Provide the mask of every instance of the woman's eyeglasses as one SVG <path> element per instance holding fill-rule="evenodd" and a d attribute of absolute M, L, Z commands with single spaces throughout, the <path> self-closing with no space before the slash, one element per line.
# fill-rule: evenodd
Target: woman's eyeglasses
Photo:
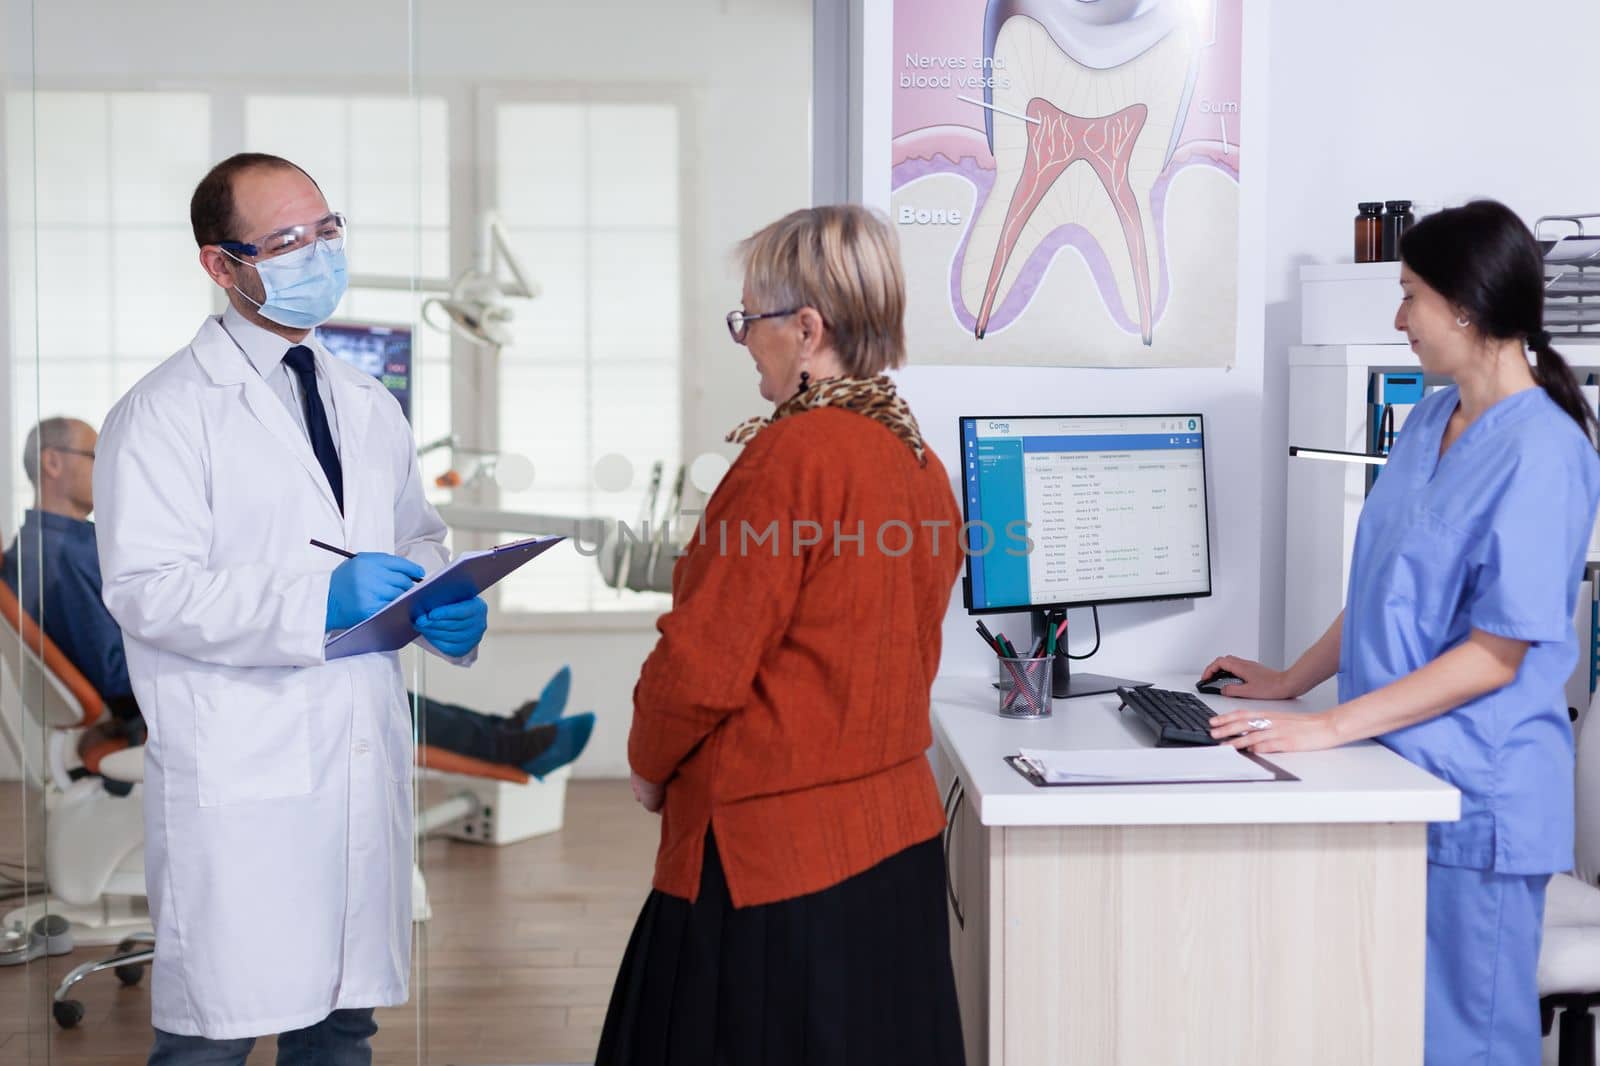
<path fill-rule="evenodd" d="M 725 318 L 730 335 L 735 343 L 744 344 L 747 338 L 749 323 L 762 319 L 782 317 L 794 314 L 801 309 L 797 307 L 784 310 L 753 314 L 740 310 L 729 311 Z"/>

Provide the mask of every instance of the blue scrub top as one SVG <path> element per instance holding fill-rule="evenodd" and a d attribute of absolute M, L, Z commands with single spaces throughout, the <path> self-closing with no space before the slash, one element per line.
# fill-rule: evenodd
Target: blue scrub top
<path fill-rule="evenodd" d="M 1357 529 L 1341 643 L 1339 698 L 1345 702 L 1391 683 L 1465 641 L 1472 629 L 1530 643 L 1522 665 L 1512 683 L 1430 720 L 1376 738 L 1397 753 L 1457 787 L 1463 796 L 1461 821 L 1429 825 L 1429 860 L 1439 864 L 1521 874 L 1551 873 L 1571 868 L 1574 836 L 1573 741 L 1563 688 L 1578 659 L 1572 617 L 1600 493 L 1600 458 L 1575 422 L 1539 386 L 1514 394 L 1485 411 L 1439 459 L 1439 448 L 1447 422 L 1458 406 L 1458 389 L 1453 385 L 1423 399 L 1408 419 L 1364 506 Z"/>
<path fill-rule="evenodd" d="M 0 563 L 0 578 L 16 593 L 23 611 L 40 623 L 45 633 L 110 706 L 113 715 L 122 719 L 135 714 L 121 631 L 103 603 L 94 523 L 31 508 L 26 513 L 23 527 Z"/>

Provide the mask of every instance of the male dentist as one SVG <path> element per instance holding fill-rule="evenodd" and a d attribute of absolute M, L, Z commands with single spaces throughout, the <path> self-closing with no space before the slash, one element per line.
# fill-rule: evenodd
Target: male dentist
<path fill-rule="evenodd" d="M 228 310 L 203 322 L 195 339 L 135 385 L 110 413 L 99 441 L 94 481 L 105 604 L 123 631 L 130 679 L 148 725 L 145 792 L 147 885 L 157 938 L 153 977 L 154 1066 L 244 1063 L 257 1036 L 278 1033 L 278 1063 L 369 1064 L 374 1009 L 406 1000 L 411 928 L 411 741 L 400 666 L 392 653 L 323 661 L 324 635 L 368 616 L 446 560 L 445 527 L 423 495 L 411 434 L 398 406 L 378 382 L 326 355 L 309 332 L 333 313 L 345 290 L 344 223 L 306 172 L 279 157 L 245 153 L 219 163 L 196 187 L 190 213 L 202 268 L 227 295 Z M 486 606 L 476 598 L 433 610 L 414 624 L 432 650 L 459 662 L 472 655 L 485 630 Z M 360 553 L 347 562 L 309 545 L 312 537 Z"/>

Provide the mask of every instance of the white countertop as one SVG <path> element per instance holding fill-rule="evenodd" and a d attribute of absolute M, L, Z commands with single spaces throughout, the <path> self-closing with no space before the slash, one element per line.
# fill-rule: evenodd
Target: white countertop
<path fill-rule="evenodd" d="M 1291 782 L 1035 787 L 1002 760 L 1022 747 L 1046 749 L 1103 749 L 1153 746 L 1153 735 L 1113 694 L 1054 700 L 1053 717 L 1040 720 L 1005 719 L 998 716 L 996 691 L 988 679 L 940 677 L 932 688 L 935 740 L 954 764 L 982 824 L 996 826 L 1211 824 L 1455 821 L 1459 818 L 1459 791 L 1370 740 L 1320 752 L 1277 754 L 1264 757 L 1301 779 Z M 1223 709 L 1249 708 L 1272 716 L 1318 709 L 1307 701 L 1248 701 L 1201 695 L 1206 702 Z M 1192 691 L 1195 676 L 1154 678 L 1158 687 Z"/>

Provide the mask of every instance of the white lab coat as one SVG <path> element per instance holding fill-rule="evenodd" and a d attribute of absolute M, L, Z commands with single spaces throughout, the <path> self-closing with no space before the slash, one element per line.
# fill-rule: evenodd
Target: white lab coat
<path fill-rule="evenodd" d="M 105 603 L 123 631 L 132 686 L 149 726 L 145 780 L 146 877 L 157 939 L 152 981 L 153 1025 L 169 1032 L 219 1039 L 278 1033 L 314 1024 L 336 1009 L 393 1005 L 405 1002 L 410 957 L 412 840 L 410 723 L 398 656 L 372 654 L 324 662 L 322 652 L 329 575 L 341 559 L 309 545 L 312 537 L 353 550 L 393 551 L 433 571 L 447 560 L 444 525 L 423 494 L 411 433 L 397 404 L 375 380 L 317 350 L 338 418 L 345 501 L 343 518 L 303 430 L 213 317 L 190 343 L 135 385 L 109 415 L 98 443 L 94 487 Z"/>

